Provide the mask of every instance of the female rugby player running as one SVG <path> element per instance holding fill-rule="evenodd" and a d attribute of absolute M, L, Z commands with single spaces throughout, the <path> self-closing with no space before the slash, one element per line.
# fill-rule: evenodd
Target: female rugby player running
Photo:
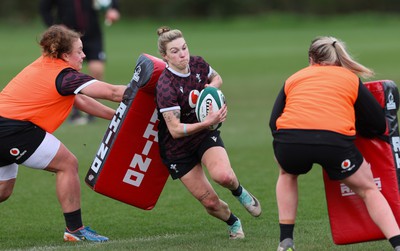
<path fill-rule="evenodd" d="M 209 214 L 227 223 L 231 239 L 244 238 L 241 222 L 231 211 L 226 203 L 220 199 L 208 180 L 203 169 L 202 164 L 206 167 L 212 179 L 221 186 L 229 189 L 232 193 L 251 214 L 256 217 L 261 214 L 261 207 L 257 199 L 241 186 L 230 164 L 228 156 L 218 130 L 210 131 L 208 127 L 224 121 L 227 114 L 226 104 L 217 112 L 209 114 L 204 122 L 197 122 L 194 104 L 189 101 L 189 97 L 194 90 L 200 91 L 207 86 L 221 87 L 222 81 L 220 75 L 205 62 L 203 58 L 196 56 L 190 56 L 188 47 L 180 30 L 171 30 L 167 27 L 160 27 L 157 32 L 159 36 L 158 43 L 159 52 L 164 60 L 168 65 L 160 77 L 156 89 L 156 95 L 160 121 L 159 126 L 159 136 L 160 154 L 173 179 L 180 179 L 189 191 L 205 208 Z"/>

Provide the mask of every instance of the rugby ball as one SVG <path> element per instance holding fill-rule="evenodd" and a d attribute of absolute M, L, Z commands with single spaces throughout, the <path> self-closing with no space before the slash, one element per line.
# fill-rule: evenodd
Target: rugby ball
<path fill-rule="evenodd" d="M 217 112 L 226 102 L 225 103 L 225 98 L 222 92 L 222 91 L 217 88 L 209 86 L 208 86 L 201 91 L 197 99 L 196 105 L 195 108 L 195 112 L 197 119 L 199 122 L 203 122 L 208 114 L 212 106 L 212 108 L 213 112 Z M 215 130 L 221 127 L 222 123 L 220 123 L 209 127 L 209 130 Z"/>
<path fill-rule="evenodd" d="M 95 10 L 102 11 L 106 10 L 110 8 L 112 3 L 112 0 L 94 0 L 93 2 L 93 6 Z"/>

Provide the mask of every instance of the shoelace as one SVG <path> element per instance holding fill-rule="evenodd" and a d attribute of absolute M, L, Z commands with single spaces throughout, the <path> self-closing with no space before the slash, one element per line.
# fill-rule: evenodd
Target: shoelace
<path fill-rule="evenodd" d="M 90 227 L 86 227 L 82 230 L 87 233 L 89 233 L 87 234 L 93 237 L 97 237 L 99 235 L 95 232 L 97 231 L 92 230 Z"/>

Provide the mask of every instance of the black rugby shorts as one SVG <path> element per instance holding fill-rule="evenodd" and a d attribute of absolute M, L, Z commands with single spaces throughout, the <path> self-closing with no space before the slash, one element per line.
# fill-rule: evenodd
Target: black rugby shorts
<path fill-rule="evenodd" d="M 31 156 L 36 150 L 44 139 L 46 134 L 46 131 L 30 122 L 13 120 L 8 119 L 0 117 L 0 166 L 8 165 L 14 163 L 21 164 Z"/>
<path fill-rule="evenodd" d="M 197 164 L 201 163 L 201 159 L 204 153 L 210 148 L 215 146 L 219 146 L 224 147 L 224 144 L 220 135 L 220 130 L 214 130 L 209 133 L 207 137 L 205 137 L 203 141 L 198 148 L 193 154 L 181 159 L 173 159 L 167 160 L 163 159 L 164 164 L 166 165 L 170 174 L 173 179 L 177 179 L 182 177 L 195 167 Z"/>
<path fill-rule="evenodd" d="M 341 180 L 350 176 L 358 170 L 363 161 L 363 157 L 354 144 L 347 147 L 329 145 L 307 144 L 287 143 L 273 142 L 274 148 L 275 156 L 282 169 L 288 173 L 296 175 L 305 174 L 311 170 L 313 164 L 320 164 L 325 170 L 331 180 Z"/>

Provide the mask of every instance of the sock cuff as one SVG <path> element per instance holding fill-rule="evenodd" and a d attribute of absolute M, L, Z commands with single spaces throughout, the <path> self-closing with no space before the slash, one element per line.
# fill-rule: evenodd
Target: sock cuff
<path fill-rule="evenodd" d="M 231 189 L 232 195 L 236 196 L 240 196 L 242 194 L 243 188 L 239 182 L 239 185 L 237 189 L 233 190 L 232 191 Z"/>
<path fill-rule="evenodd" d="M 234 224 L 238 219 L 233 213 L 231 213 L 229 219 L 226 221 L 225 221 L 229 226 L 230 224 L 230 226 Z"/>

